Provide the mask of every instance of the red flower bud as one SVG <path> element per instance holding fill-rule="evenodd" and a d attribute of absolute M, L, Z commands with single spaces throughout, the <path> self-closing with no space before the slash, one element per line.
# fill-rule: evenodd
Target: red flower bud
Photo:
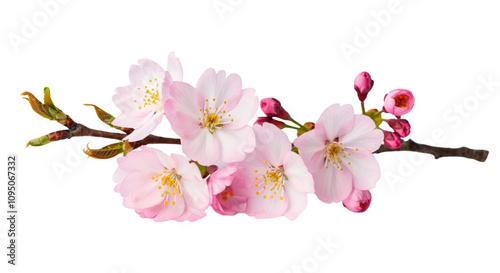
<path fill-rule="evenodd" d="M 400 147 L 402 143 L 401 139 L 398 134 L 394 133 L 395 132 L 383 131 L 384 135 L 384 145 L 390 149 L 396 149 Z"/>
<path fill-rule="evenodd" d="M 403 138 L 409 135 L 411 127 L 409 123 L 406 119 L 390 119 L 388 122 L 388 124 L 394 131 L 396 133 L 402 138 Z"/>
<path fill-rule="evenodd" d="M 289 120 L 292 118 L 291 117 L 287 111 L 282 107 L 280 102 L 277 99 L 273 98 L 266 98 L 261 100 L 260 105 L 263 112 L 269 117 L 277 117 L 284 120 Z"/>
<path fill-rule="evenodd" d="M 374 82 L 371 78 L 370 74 L 367 72 L 360 72 L 362 73 L 358 74 L 354 81 L 354 88 L 356 91 L 358 95 L 358 97 L 360 101 L 364 101 L 366 99 L 368 92 L 372 89 Z"/>
<path fill-rule="evenodd" d="M 350 194 L 343 202 L 344 207 L 353 212 L 357 212 L 357 213 L 366 211 L 369 207 L 371 202 L 371 194 L 369 190 L 359 190 L 355 188 L 354 187 Z"/>
<path fill-rule="evenodd" d="M 274 125 L 280 129 L 286 128 L 285 127 L 286 124 L 280 121 L 272 119 L 274 118 L 267 116 L 265 117 L 258 117 L 258 119 L 253 123 L 255 124 L 262 125 L 265 123 L 270 123 Z"/>

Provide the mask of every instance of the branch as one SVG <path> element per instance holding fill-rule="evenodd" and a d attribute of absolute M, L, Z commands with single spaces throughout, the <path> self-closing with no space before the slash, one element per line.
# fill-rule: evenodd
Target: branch
<path fill-rule="evenodd" d="M 100 120 L 113 128 L 123 131 L 125 133 L 115 133 L 92 129 L 74 121 L 71 117 L 55 106 L 50 96 L 50 90 L 47 86 L 44 90 L 44 103 L 42 104 L 34 95 L 29 92 L 23 92 L 22 94 L 29 102 L 33 110 L 43 117 L 51 120 L 55 120 L 69 129 L 50 133 L 41 137 L 29 141 L 27 145 L 40 146 L 56 141 L 81 136 L 90 136 L 121 140 L 132 132 L 133 128 L 127 128 L 117 127 L 112 124 L 114 117 L 93 104 L 85 104 L 91 106 L 93 106 Z M 437 159 L 443 157 L 452 156 L 468 158 L 483 162 L 487 159 L 489 152 L 485 150 L 474 150 L 466 147 L 456 148 L 447 148 L 437 147 L 416 143 L 410 139 L 403 142 L 400 148 L 394 149 L 390 149 L 383 145 L 374 153 L 401 151 L 410 151 L 431 154 Z M 97 150 L 90 150 L 87 146 L 86 154 L 93 157 L 100 158 L 110 158 L 122 152 L 126 153 L 143 145 L 154 144 L 181 144 L 180 139 L 172 138 L 168 138 L 152 135 L 150 135 L 142 140 L 135 142 L 129 142 L 117 143 L 109 145 Z M 303 126 L 294 121 L 297 125 Z"/>
<path fill-rule="evenodd" d="M 29 92 L 23 92 L 21 95 L 28 101 L 35 112 L 41 116 L 50 120 L 55 120 L 62 125 L 68 128 L 68 130 L 63 130 L 50 133 L 41 137 L 30 140 L 27 145 L 40 146 L 56 141 L 82 136 L 90 136 L 121 140 L 128 135 L 132 133 L 134 129 L 114 126 L 112 122 L 115 118 L 111 115 L 93 104 L 84 104 L 87 106 L 92 106 L 100 120 L 112 128 L 123 131 L 125 133 L 115 133 L 92 129 L 74 121 L 71 117 L 55 106 L 51 98 L 49 87 L 44 87 L 44 103 L 40 102 L 34 95 Z M 152 135 L 150 135 L 140 141 L 127 143 L 127 148 L 134 149 L 142 145 L 153 144 L 180 144 L 180 139 L 168 138 Z M 104 147 L 108 152 L 105 154 L 110 156 L 109 149 L 115 150 L 112 156 L 116 155 L 119 151 L 125 151 L 123 146 L 113 144 Z"/>
<path fill-rule="evenodd" d="M 98 130 L 93 129 L 89 128 L 82 124 L 77 123 L 75 130 L 65 130 L 69 131 L 69 135 L 68 139 L 72 137 L 85 136 L 89 136 L 106 138 L 113 139 L 122 140 L 128 134 L 119 133 L 115 133 Z M 167 138 L 154 135 L 150 135 L 140 141 L 136 142 L 138 146 L 152 144 L 180 144 L 180 139 L 172 138 Z"/>
<path fill-rule="evenodd" d="M 410 139 L 403 142 L 400 148 L 394 149 L 390 149 L 384 145 L 383 145 L 376 151 L 373 153 L 378 153 L 400 151 L 409 151 L 416 152 L 425 153 L 433 155 L 437 159 L 443 157 L 462 157 L 476 160 L 481 162 L 485 162 L 488 156 L 489 152 L 486 150 L 476 150 L 465 147 L 455 148 L 448 148 L 438 147 L 422 144 L 417 143 Z"/>

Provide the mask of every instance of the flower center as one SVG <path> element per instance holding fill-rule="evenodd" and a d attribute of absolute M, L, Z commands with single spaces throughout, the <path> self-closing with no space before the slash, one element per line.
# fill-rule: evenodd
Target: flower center
<path fill-rule="evenodd" d="M 231 190 L 229 186 L 226 186 L 225 190 L 219 194 L 222 196 L 222 200 L 227 200 L 228 198 L 228 196 L 233 198 L 234 194 Z"/>
<path fill-rule="evenodd" d="M 335 141 L 331 141 L 333 142 L 328 143 L 324 151 L 325 164 L 325 168 L 328 169 L 329 162 L 341 171 L 343 171 L 343 167 L 345 163 L 343 163 L 346 158 L 351 155 L 347 149 L 351 149 L 349 147 L 345 147 L 342 143 L 339 143 Z M 347 161 L 347 165 L 351 165 L 351 163 Z M 358 151 L 357 147 L 354 151 Z"/>
<path fill-rule="evenodd" d="M 145 109 L 157 111 L 162 109 L 161 100 L 161 93 L 159 84 L 157 78 L 149 80 L 146 85 L 137 87 L 136 95 L 134 101 L 134 102 L 138 104 L 138 109 L 141 110 Z"/>
<path fill-rule="evenodd" d="M 262 195 L 263 199 L 267 199 L 269 197 L 270 200 L 279 195 L 279 200 L 283 200 L 284 188 L 284 184 L 287 178 L 282 167 L 274 167 L 268 164 L 269 169 L 261 175 L 257 174 L 260 172 L 257 170 L 253 170 L 256 174 L 255 178 L 256 184 L 254 185 L 257 189 L 255 193 L 257 195 Z M 267 165 L 267 160 L 263 163 Z"/>
<path fill-rule="evenodd" d="M 158 189 L 160 191 L 160 195 L 164 200 L 164 205 L 175 205 L 177 197 L 182 198 L 183 194 L 182 193 L 182 189 L 179 180 L 182 177 L 176 173 L 175 169 L 170 169 L 172 170 L 165 169 L 163 172 L 151 177 L 151 178 L 155 183 L 159 182 Z"/>
<path fill-rule="evenodd" d="M 407 101 L 410 98 L 407 95 L 401 94 L 394 97 L 395 102 L 395 106 L 398 107 L 408 107 L 409 105 Z"/>
<path fill-rule="evenodd" d="M 204 108 L 199 109 L 200 113 L 200 117 L 197 119 L 201 122 L 199 123 L 202 128 L 207 128 L 212 135 L 216 129 L 220 129 L 224 128 L 224 124 L 226 124 L 234 121 L 230 114 L 226 113 L 224 109 L 226 104 L 226 100 L 221 104 L 217 104 L 216 99 L 212 98 L 211 100 L 205 98 L 205 103 Z"/>

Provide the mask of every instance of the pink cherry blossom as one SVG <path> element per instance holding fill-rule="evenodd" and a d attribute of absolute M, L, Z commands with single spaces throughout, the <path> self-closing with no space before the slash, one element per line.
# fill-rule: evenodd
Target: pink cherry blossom
<path fill-rule="evenodd" d="M 353 188 L 350 194 L 343 202 L 344 207 L 353 212 L 362 212 L 366 211 L 369 207 L 371 202 L 371 194 L 369 190 L 359 190 L 355 188 Z"/>
<path fill-rule="evenodd" d="M 210 165 L 222 161 L 227 163 L 242 160 L 246 154 L 254 149 L 255 139 L 251 127 L 246 124 L 252 119 L 258 108 L 258 98 L 254 95 L 255 89 L 242 89 L 241 78 L 235 74 L 226 75 L 224 71 L 216 72 L 212 69 L 207 69 L 198 81 L 196 88 L 184 82 L 174 82 L 170 89 L 171 99 L 167 100 L 165 107 L 166 116 L 170 122 L 173 130 L 180 136 L 183 151 L 187 156 L 203 165 Z"/>
<path fill-rule="evenodd" d="M 126 127 L 136 129 L 123 140 L 138 141 L 148 136 L 158 125 L 163 120 L 164 114 L 163 106 L 166 100 L 169 96 L 168 92 L 169 88 L 173 81 L 181 81 L 183 76 L 182 66 L 174 53 L 170 53 L 168 60 L 168 67 L 166 71 L 160 66 L 152 60 L 144 59 L 139 60 L 139 65 L 132 65 L 129 72 L 129 76 L 131 84 L 127 86 L 117 88 L 116 93 L 113 97 L 113 101 L 117 107 L 121 110 L 121 114 L 113 120 L 112 124 L 116 126 Z"/>
<path fill-rule="evenodd" d="M 402 143 L 400 136 L 396 133 L 383 130 L 384 136 L 384 145 L 386 146 L 390 149 L 396 149 L 400 147 Z"/>
<path fill-rule="evenodd" d="M 364 115 L 354 115 L 352 105 L 344 105 L 334 104 L 327 108 L 321 115 L 316 124 L 315 129 L 304 134 L 297 138 L 294 143 L 307 166 L 314 178 L 315 192 L 319 199 L 327 203 L 344 201 L 349 195 L 353 187 L 362 190 L 367 190 L 373 188 L 380 177 L 380 167 L 372 152 L 379 148 L 383 140 L 383 134 L 381 130 L 375 128 L 375 124 L 372 119 Z"/>
<path fill-rule="evenodd" d="M 209 198 L 207 184 L 201 177 L 198 167 L 183 156 L 175 154 L 169 156 L 158 150 L 142 146 L 140 150 L 131 151 L 125 156 L 118 159 L 118 168 L 112 178 L 119 184 L 114 189 L 124 197 L 123 203 L 125 207 L 133 209 L 143 218 L 150 218 L 156 221 L 174 220 L 179 221 L 195 221 L 205 216 L 205 211 L 209 204 Z"/>
<path fill-rule="evenodd" d="M 242 186 L 238 179 L 235 179 L 238 169 L 238 167 L 231 165 L 227 165 L 220 168 L 211 175 L 208 179 L 208 186 L 210 197 L 210 204 L 216 212 L 222 215 L 233 215 L 245 212 L 247 199 L 242 190 Z"/>
<path fill-rule="evenodd" d="M 410 112 L 414 105 L 415 99 L 411 91 L 404 89 L 397 89 L 391 91 L 385 95 L 384 100 L 384 105 L 383 110 L 396 116 L 399 117 Z"/>
<path fill-rule="evenodd" d="M 374 82 L 371 78 L 370 74 L 367 72 L 360 72 L 362 73 L 358 74 L 354 81 L 354 88 L 356 91 L 358 95 L 358 97 L 360 101 L 364 101 L 366 99 L 367 95 L 372 88 L 374 83 Z"/>
<path fill-rule="evenodd" d="M 269 117 L 277 117 L 281 119 L 287 120 L 291 119 L 291 117 L 289 113 L 282 107 L 280 101 L 274 98 L 266 98 L 261 100 L 260 105 L 263 112 Z"/>
<path fill-rule="evenodd" d="M 285 133 L 272 124 L 266 123 L 262 125 L 253 125 L 256 138 L 256 145 L 255 150 L 242 161 L 233 164 L 241 169 L 234 179 L 246 186 L 245 191 L 248 198 L 246 212 L 249 215 L 258 218 L 269 218 L 281 216 L 285 216 L 291 220 L 295 219 L 305 208 L 307 201 L 307 193 L 314 193 L 312 176 L 307 170 L 307 168 L 301 158 L 295 153 L 291 151 L 291 144 Z"/>
<path fill-rule="evenodd" d="M 396 133 L 402 138 L 403 138 L 409 135 L 411 127 L 407 119 L 391 119 L 389 121 L 388 119 L 388 124 L 394 131 Z"/>

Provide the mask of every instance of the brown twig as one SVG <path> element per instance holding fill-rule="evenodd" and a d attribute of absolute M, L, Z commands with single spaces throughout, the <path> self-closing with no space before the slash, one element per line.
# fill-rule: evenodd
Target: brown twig
<path fill-rule="evenodd" d="M 89 128 L 82 124 L 77 123 L 74 130 L 64 130 L 68 132 L 66 139 L 73 137 L 91 136 L 95 137 L 99 137 L 113 139 L 122 140 L 128 134 L 110 132 L 93 129 Z M 138 146 L 142 145 L 155 144 L 180 144 L 180 139 L 172 138 L 167 138 L 154 135 L 149 135 L 149 136 L 138 142 Z"/>
<path fill-rule="evenodd" d="M 443 157 L 462 157 L 476 160 L 481 162 L 485 162 L 488 156 L 489 152 L 486 150 L 476 150 L 465 147 L 455 148 L 448 148 L 438 147 L 422 144 L 417 143 L 410 139 L 403 142 L 400 148 L 394 149 L 390 149 L 384 145 L 383 145 L 377 150 L 373 153 L 378 153 L 400 151 L 409 151 L 416 152 L 425 153 L 433 155 L 437 159 Z"/>

